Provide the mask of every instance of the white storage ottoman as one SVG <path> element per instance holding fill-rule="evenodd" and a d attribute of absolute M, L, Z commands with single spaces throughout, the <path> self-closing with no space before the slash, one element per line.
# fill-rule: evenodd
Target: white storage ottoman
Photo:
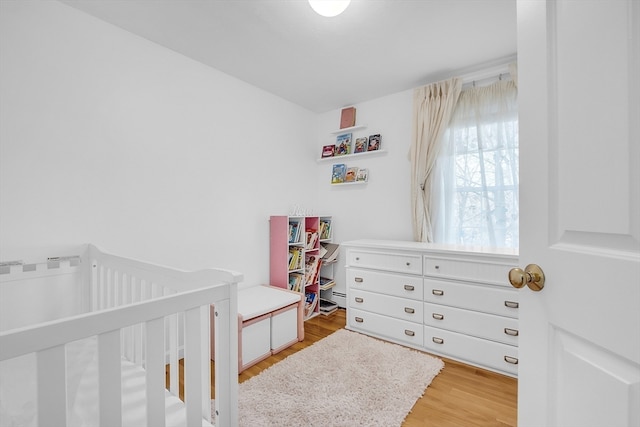
<path fill-rule="evenodd" d="M 251 287 L 238 290 L 238 340 L 239 344 L 238 353 L 238 368 L 240 372 L 274 354 L 304 339 L 304 322 L 303 318 L 304 304 L 301 294 L 280 288 L 265 285 Z M 213 327 L 212 326 L 211 353 L 212 360 L 214 355 Z M 215 318 L 212 314 L 212 323 Z"/>

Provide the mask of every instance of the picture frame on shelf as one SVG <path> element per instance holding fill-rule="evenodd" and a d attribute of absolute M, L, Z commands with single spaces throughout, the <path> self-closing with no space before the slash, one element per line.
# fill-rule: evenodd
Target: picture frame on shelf
<path fill-rule="evenodd" d="M 352 137 L 352 133 L 345 133 L 337 136 L 336 140 L 335 149 L 335 156 L 346 155 L 352 153 L 351 148 Z"/>
<path fill-rule="evenodd" d="M 334 164 L 332 170 L 332 174 L 331 183 L 333 184 L 337 184 L 342 183 L 345 181 L 346 173 L 346 165 L 344 164 Z"/>
<path fill-rule="evenodd" d="M 341 110 L 340 129 L 348 128 L 355 126 L 356 120 L 356 111 L 355 107 L 346 107 Z"/>
<path fill-rule="evenodd" d="M 356 182 L 367 182 L 368 180 L 368 169 L 366 168 L 362 168 L 358 170 L 356 176 Z"/>
<path fill-rule="evenodd" d="M 379 134 L 374 134 L 376 135 L 371 135 L 369 138 L 367 151 L 376 151 L 380 149 L 381 143 L 381 135 Z"/>
<path fill-rule="evenodd" d="M 335 152 L 335 145 L 333 144 L 329 145 L 327 145 L 323 146 L 322 151 L 322 158 L 333 157 Z"/>
<path fill-rule="evenodd" d="M 368 151 L 368 138 L 366 137 L 360 137 L 355 139 L 354 148 L 353 152 L 356 153 L 362 153 Z"/>

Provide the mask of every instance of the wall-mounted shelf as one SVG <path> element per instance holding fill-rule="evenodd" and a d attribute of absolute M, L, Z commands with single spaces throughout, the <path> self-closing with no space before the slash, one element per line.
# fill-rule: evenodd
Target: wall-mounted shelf
<path fill-rule="evenodd" d="M 359 185 L 366 184 L 369 182 L 367 181 L 355 181 L 353 182 L 349 182 L 335 183 L 331 183 L 332 186 L 336 186 L 351 185 Z"/>
<path fill-rule="evenodd" d="M 337 134 L 346 133 L 366 128 L 366 125 L 356 125 L 358 126 L 354 126 L 337 130 L 331 132 L 331 134 Z"/>
<path fill-rule="evenodd" d="M 381 155 L 386 155 L 388 151 L 384 150 L 373 150 L 375 151 L 370 151 L 359 153 L 346 154 L 344 155 L 321 158 L 317 159 L 317 163 L 324 162 L 343 162 L 343 159 L 351 159 L 358 158 L 371 157 Z"/>

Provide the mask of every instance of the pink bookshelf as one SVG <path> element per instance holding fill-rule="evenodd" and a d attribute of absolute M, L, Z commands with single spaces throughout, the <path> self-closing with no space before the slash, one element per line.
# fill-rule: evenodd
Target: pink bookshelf
<path fill-rule="evenodd" d="M 305 295 L 309 293 L 315 294 L 316 303 L 312 313 L 307 318 L 317 315 L 319 311 L 319 301 L 320 297 L 319 280 L 321 264 L 320 259 L 316 275 L 308 274 L 305 265 L 306 258 L 312 256 L 320 257 L 320 242 L 330 240 L 328 236 L 320 237 L 321 227 L 331 223 L 331 217 L 307 216 L 270 216 L 270 285 L 299 292 Z M 315 237 L 308 233 L 316 233 Z"/>

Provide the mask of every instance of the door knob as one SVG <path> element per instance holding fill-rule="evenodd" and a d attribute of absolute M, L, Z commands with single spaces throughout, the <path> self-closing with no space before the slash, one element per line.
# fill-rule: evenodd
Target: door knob
<path fill-rule="evenodd" d="M 524 270 L 518 268 L 514 268 L 509 271 L 509 281 L 514 288 L 522 288 L 525 284 L 533 291 L 537 292 L 543 289 L 545 280 L 544 274 L 541 268 L 535 264 L 531 264 L 526 266 Z"/>

